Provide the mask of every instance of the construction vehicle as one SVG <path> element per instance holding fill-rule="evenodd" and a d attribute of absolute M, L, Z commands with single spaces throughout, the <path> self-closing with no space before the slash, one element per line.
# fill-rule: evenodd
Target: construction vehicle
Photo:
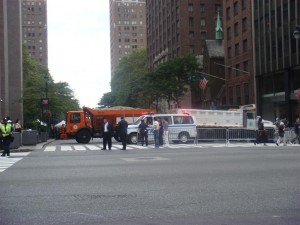
<path fill-rule="evenodd" d="M 138 117 L 144 114 L 155 113 L 157 111 L 153 109 L 144 109 L 127 107 L 117 106 L 119 107 L 114 107 L 102 109 L 94 109 L 87 107 L 83 107 L 83 111 L 68 111 L 66 115 L 66 134 L 67 138 L 74 138 L 79 143 L 89 143 L 91 139 L 96 138 L 102 138 L 103 134 L 102 126 L 105 117 L 109 121 L 116 127 L 122 116 L 129 124 L 134 122 Z M 116 131 L 114 137 L 119 142 L 119 137 Z"/>
<path fill-rule="evenodd" d="M 207 128 L 219 127 L 238 128 L 257 129 L 256 106 L 253 104 L 241 106 L 240 105 L 239 109 L 219 110 L 213 110 L 191 109 L 177 109 L 177 113 L 188 114 L 196 118 L 196 122 L 198 127 L 209 127 Z M 271 121 L 262 120 L 266 129 L 274 129 L 275 127 Z"/>

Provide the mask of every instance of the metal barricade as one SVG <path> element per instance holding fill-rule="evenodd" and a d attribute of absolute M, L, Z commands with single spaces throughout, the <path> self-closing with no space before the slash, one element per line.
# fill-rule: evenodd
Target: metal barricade
<path fill-rule="evenodd" d="M 196 143 L 197 145 L 199 141 L 222 141 L 227 142 L 227 128 L 197 128 L 197 134 Z"/>
<path fill-rule="evenodd" d="M 252 130 L 241 128 L 228 128 L 227 133 L 228 131 L 228 136 L 227 143 L 229 143 L 231 141 L 247 141 L 245 142 L 255 141 L 257 137 L 257 132 L 256 130 Z"/>

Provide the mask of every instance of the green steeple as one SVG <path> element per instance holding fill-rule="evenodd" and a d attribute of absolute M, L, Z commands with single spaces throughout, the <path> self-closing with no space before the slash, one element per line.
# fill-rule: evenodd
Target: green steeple
<path fill-rule="evenodd" d="M 221 20 L 219 14 L 219 9 L 218 12 L 217 20 L 216 29 L 216 40 L 221 40 L 223 39 L 223 35 L 221 34 L 223 34 L 222 29 Z"/>

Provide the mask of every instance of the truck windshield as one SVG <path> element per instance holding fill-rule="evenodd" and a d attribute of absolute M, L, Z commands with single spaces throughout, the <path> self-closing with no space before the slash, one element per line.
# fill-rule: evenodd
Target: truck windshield
<path fill-rule="evenodd" d="M 146 116 L 141 116 L 132 124 L 137 125 L 141 122 L 141 119 L 142 121 L 145 117 Z"/>

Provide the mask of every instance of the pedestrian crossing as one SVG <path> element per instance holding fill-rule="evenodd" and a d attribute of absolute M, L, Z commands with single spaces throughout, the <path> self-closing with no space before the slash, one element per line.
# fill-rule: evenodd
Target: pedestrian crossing
<path fill-rule="evenodd" d="M 6 169 L 10 167 L 17 162 L 21 160 L 31 152 L 21 152 L 19 153 L 11 153 L 11 156 L 9 157 L 0 157 L 0 173 L 5 171 Z"/>
<path fill-rule="evenodd" d="M 42 150 L 45 152 L 71 152 L 78 151 L 76 152 L 85 151 L 100 151 L 103 146 L 101 145 L 103 144 L 71 144 L 69 145 L 65 145 L 47 146 Z M 254 147 L 253 143 L 228 144 L 224 143 L 214 143 L 196 144 L 193 143 L 189 144 L 171 144 L 167 147 L 162 146 L 159 148 L 166 149 L 174 149 L 201 148 L 212 148 L 233 147 Z M 141 150 L 153 149 L 156 147 L 153 145 L 144 146 L 138 145 L 127 145 L 126 149 L 129 150 L 136 150 L 134 149 Z M 118 150 L 122 149 L 123 146 L 119 144 L 113 144 L 111 150 Z M 270 146 L 274 146 L 274 144 L 270 144 Z M 256 147 L 260 147 L 258 144 Z M 262 144 L 261 147 L 263 146 Z"/>

